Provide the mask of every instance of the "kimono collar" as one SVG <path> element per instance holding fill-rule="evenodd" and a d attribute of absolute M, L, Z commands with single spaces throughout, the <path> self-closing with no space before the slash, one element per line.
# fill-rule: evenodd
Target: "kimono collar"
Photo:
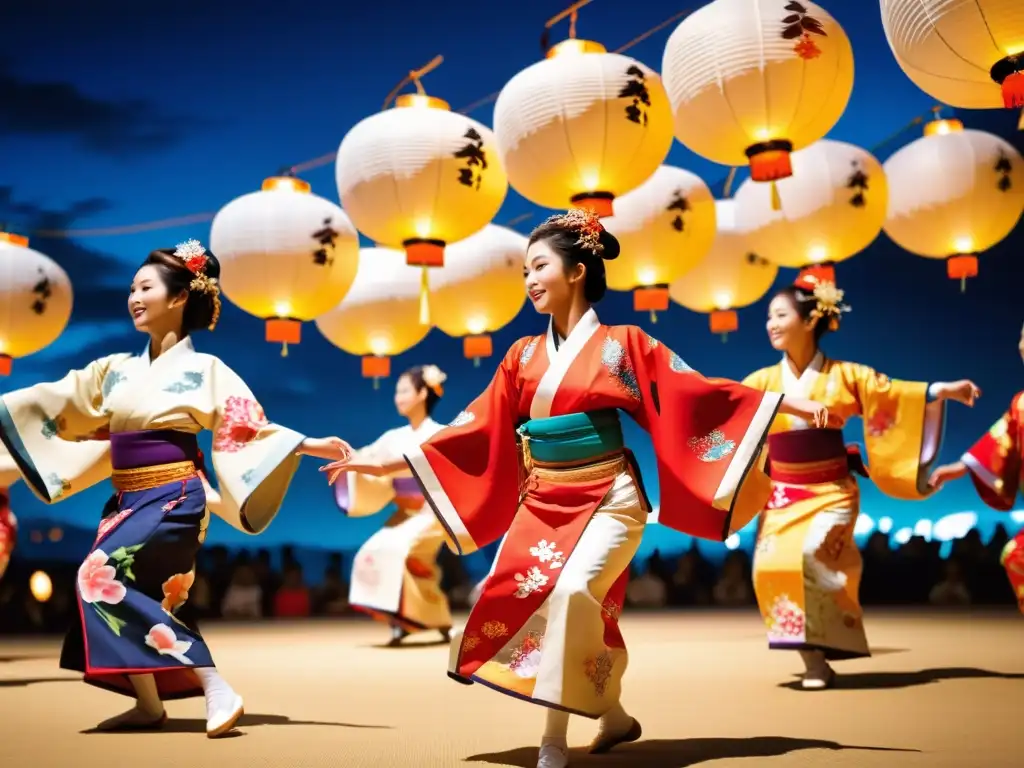
<path fill-rule="evenodd" d="M 546 341 L 546 347 L 549 360 L 553 360 L 556 355 L 571 341 L 577 338 L 588 339 L 599 326 L 600 322 L 592 306 L 580 319 L 569 334 L 568 338 L 562 339 L 555 331 L 552 318 L 549 323 Z"/>
<path fill-rule="evenodd" d="M 150 360 L 150 345 L 147 343 L 139 356 L 146 365 L 151 365 L 158 360 L 177 356 L 183 354 L 195 353 L 195 349 L 190 335 L 180 340 L 154 360 Z"/>
<path fill-rule="evenodd" d="M 802 397 L 808 397 L 813 382 L 822 369 L 824 361 L 824 355 L 822 351 L 818 350 L 804 371 L 797 377 L 787 355 L 783 355 L 782 364 L 783 391 L 791 396 Z"/>

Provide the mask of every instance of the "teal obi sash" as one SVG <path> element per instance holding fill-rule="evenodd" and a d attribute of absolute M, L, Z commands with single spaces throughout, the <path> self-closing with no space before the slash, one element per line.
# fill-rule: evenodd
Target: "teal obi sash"
<path fill-rule="evenodd" d="M 545 464 L 571 464 L 599 458 L 605 455 L 620 452 L 625 448 L 619 413 L 614 408 L 591 412 L 570 414 L 527 421 L 517 429 L 524 445 L 524 453 L 528 453 L 531 460 Z"/>

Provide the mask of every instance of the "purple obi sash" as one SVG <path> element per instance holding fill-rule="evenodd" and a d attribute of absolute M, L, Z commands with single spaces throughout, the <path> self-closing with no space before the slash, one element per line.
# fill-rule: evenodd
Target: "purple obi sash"
<path fill-rule="evenodd" d="M 203 470 L 203 458 L 198 443 L 196 435 L 174 430 L 142 430 L 110 434 L 112 468 L 116 470 L 134 469 L 188 461 L 192 461 L 198 469 Z"/>
<path fill-rule="evenodd" d="M 413 477 L 399 477 L 393 479 L 393 485 L 396 496 L 405 498 L 412 497 L 422 497 L 422 492 L 418 481 Z"/>
<path fill-rule="evenodd" d="M 422 503 L 423 495 L 418 482 L 414 477 L 398 477 L 393 479 L 393 487 L 395 494 L 395 500 L 401 507 L 400 500 L 416 500 Z M 342 513 L 348 515 L 352 502 L 350 497 L 347 479 L 343 476 L 333 486 L 336 504 Z"/>
<path fill-rule="evenodd" d="M 795 484 L 810 484 L 837 481 L 853 472 L 868 478 L 868 470 L 856 445 L 845 446 L 842 429 L 826 428 L 822 429 L 802 429 L 772 434 L 768 438 L 768 458 L 767 467 L 769 476 L 776 481 Z"/>

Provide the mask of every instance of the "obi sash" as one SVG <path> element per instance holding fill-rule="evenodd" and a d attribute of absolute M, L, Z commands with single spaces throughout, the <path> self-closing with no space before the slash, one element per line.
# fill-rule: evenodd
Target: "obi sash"
<path fill-rule="evenodd" d="M 417 480 L 413 477 L 397 477 L 392 480 L 395 497 L 395 504 L 402 509 L 418 510 L 424 505 L 425 500 Z"/>
<path fill-rule="evenodd" d="M 856 445 L 845 446 L 841 429 L 801 429 L 772 434 L 768 438 L 768 474 L 775 481 L 800 485 L 838 481 L 850 475 L 851 471 L 866 477 L 868 472 Z"/>
<path fill-rule="evenodd" d="M 591 412 L 576 413 L 530 420 L 522 424 L 517 430 L 521 443 L 525 462 L 528 466 L 535 463 L 550 466 L 569 466 L 588 463 L 624 453 L 625 447 L 621 424 L 617 410 L 609 409 Z"/>
<path fill-rule="evenodd" d="M 110 439 L 113 486 L 120 491 L 138 491 L 193 477 L 203 469 L 203 459 L 196 435 L 173 430 L 143 430 L 110 434 Z"/>

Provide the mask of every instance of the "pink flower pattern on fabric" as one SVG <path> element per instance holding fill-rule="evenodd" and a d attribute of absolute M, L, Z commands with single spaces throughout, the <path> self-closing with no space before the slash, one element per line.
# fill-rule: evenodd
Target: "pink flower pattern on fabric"
<path fill-rule="evenodd" d="M 255 439 L 261 430 L 269 424 L 262 408 L 255 400 L 237 396 L 229 396 L 226 401 L 221 419 L 214 436 L 213 447 L 215 451 L 232 453 L 240 450 Z"/>
<path fill-rule="evenodd" d="M 101 550 L 95 550 L 83 562 L 78 571 L 77 582 L 82 601 L 91 604 L 99 602 L 111 605 L 119 604 L 126 597 L 126 589 L 123 583 L 117 580 L 115 567 L 107 564 L 109 556 Z"/>

